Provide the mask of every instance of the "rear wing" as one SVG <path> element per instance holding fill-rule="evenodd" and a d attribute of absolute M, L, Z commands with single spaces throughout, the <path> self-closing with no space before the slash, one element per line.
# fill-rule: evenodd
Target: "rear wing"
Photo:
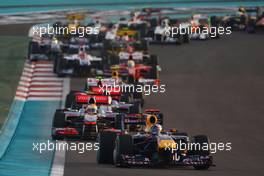
<path fill-rule="evenodd" d="M 92 95 L 82 94 L 78 94 L 75 96 L 75 100 L 77 104 L 88 104 L 88 100 L 89 102 L 90 98 L 94 98 L 96 102 L 96 104 L 111 104 L 111 98 L 110 96 L 100 95 Z"/>
<path fill-rule="evenodd" d="M 121 96 L 122 93 L 121 88 L 116 87 L 118 86 L 113 87 L 109 87 L 109 88 L 105 86 L 103 87 L 90 87 L 90 90 L 88 90 L 95 94 L 101 95 L 105 93 L 107 93 L 107 95 L 114 96 Z"/>
<path fill-rule="evenodd" d="M 141 125 L 146 125 L 146 122 L 148 114 L 126 114 L 123 118 L 123 122 L 126 126 L 126 124 Z M 158 113 L 157 115 L 156 113 L 157 121 L 158 119 L 157 123 L 162 125 L 163 123 L 163 115 L 160 113 Z"/>
<path fill-rule="evenodd" d="M 102 79 L 94 78 L 87 78 L 86 85 L 87 83 L 87 87 L 92 86 L 98 86 L 98 82 L 101 81 L 103 87 L 104 84 L 105 85 L 114 85 L 116 82 L 116 80 L 112 78 L 106 78 Z"/>

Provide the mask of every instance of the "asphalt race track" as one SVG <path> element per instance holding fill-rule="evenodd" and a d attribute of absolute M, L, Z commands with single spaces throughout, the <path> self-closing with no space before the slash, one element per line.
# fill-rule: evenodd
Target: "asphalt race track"
<path fill-rule="evenodd" d="M 100 165 L 96 164 L 96 156 L 95 152 L 87 151 L 82 155 L 72 151 L 66 153 L 65 176 L 75 175 L 108 176 L 115 175 L 131 176 L 139 175 L 150 176 L 161 175 L 165 176 L 172 175 L 190 176 L 209 175 L 219 176 L 250 175 L 259 176 L 264 175 L 263 164 L 264 142 L 263 133 L 264 115 L 264 58 L 263 49 L 264 35 L 259 33 L 251 35 L 244 33 L 234 33 L 230 36 L 219 40 L 201 41 L 192 41 L 191 45 L 173 46 L 152 46 L 150 51 L 159 55 L 162 68 L 162 74 L 161 76 L 162 84 L 166 84 L 166 93 L 154 96 L 150 96 L 147 100 L 146 107 L 158 107 L 165 115 L 165 128 L 170 128 L 174 127 L 179 130 L 188 132 L 190 135 L 199 134 L 206 134 L 211 138 L 211 142 L 232 142 L 232 151 L 218 151 L 214 156 L 216 167 L 209 168 L 209 171 L 200 171 L 185 167 L 175 168 L 157 168 L 153 169 L 147 168 L 130 168 L 128 169 L 116 168 L 110 165 Z M 71 79 L 71 89 L 82 89 L 84 80 L 78 79 Z"/>

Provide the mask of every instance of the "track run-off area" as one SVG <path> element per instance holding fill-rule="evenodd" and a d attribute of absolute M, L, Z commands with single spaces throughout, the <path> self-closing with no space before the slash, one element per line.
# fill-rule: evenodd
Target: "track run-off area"
<path fill-rule="evenodd" d="M 53 71 L 53 64 L 50 62 L 34 62 L 30 63 L 26 62 L 21 77 L 9 115 L 8 120 L 3 128 L 1 136 L 0 176 L 6 176 L 29 175 L 36 176 L 34 175 L 45 176 L 50 175 L 50 172 L 53 161 L 54 151 L 46 151 L 40 154 L 34 147 L 33 144 L 38 143 L 45 142 L 50 139 L 50 132 L 52 120 L 52 117 L 56 109 L 60 107 L 63 90 L 63 78 L 57 78 Z"/>

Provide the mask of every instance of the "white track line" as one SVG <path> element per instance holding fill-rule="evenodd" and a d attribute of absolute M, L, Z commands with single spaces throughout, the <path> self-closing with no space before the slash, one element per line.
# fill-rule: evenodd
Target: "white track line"
<path fill-rule="evenodd" d="M 30 86 L 29 82 L 20 81 L 19 84 L 19 85 L 27 87 Z"/>
<path fill-rule="evenodd" d="M 44 80 L 47 81 L 45 80 L 50 81 L 58 81 L 59 82 L 63 80 L 61 78 L 53 77 L 34 77 L 30 79 L 34 80 L 32 81 L 39 80 Z"/>
<path fill-rule="evenodd" d="M 39 101 L 41 100 L 42 101 L 58 101 L 62 99 L 59 97 L 28 97 L 27 100 L 34 101 L 32 100 Z"/>
<path fill-rule="evenodd" d="M 30 87 L 29 90 L 32 91 L 61 91 L 64 89 L 61 87 L 39 87 L 41 88 L 35 87 Z"/>
<path fill-rule="evenodd" d="M 25 96 L 25 98 L 28 94 L 24 92 L 17 91 L 16 94 L 16 95 L 20 96 L 18 95 Z"/>
<path fill-rule="evenodd" d="M 43 85 L 49 85 L 53 86 L 58 85 L 56 86 L 60 86 L 63 84 L 60 82 L 43 82 L 35 81 L 31 83 L 31 85 L 35 85 L 36 86 L 37 85 L 41 87 Z"/>
<path fill-rule="evenodd" d="M 48 71 L 53 72 L 53 68 L 35 68 L 34 70 L 35 72 L 42 71 Z"/>
<path fill-rule="evenodd" d="M 30 79 L 32 78 L 22 76 L 20 80 L 23 81 L 27 82 L 32 80 Z"/>
<path fill-rule="evenodd" d="M 52 73 L 54 72 L 46 73 L 42 73 L 36 72 L 35 71 L 34 76 L 54 76 L 55 78 L 56 74 Z"/>
<path fill-rule="evenodd" d="M 53 163 L 51 170 L 51 176 L 63 176 L 64 174 L 64 169 L 65 159 L 66 151 L 64 150 L 57 150 L 59 151 L 55 151 L 55 153 Z M 70 89 L 70 80 L 69 78 L 65 78 L 63 84 L 63 94 L 62 99 L 61 108 L 65 108 L 64 107 L 66 96 L 69 93 Z M 60 145 L 67 142 L 63 141 L 58 141 L 56 142 Z"/>
<path fill-rule="evenodd" d="M 24 72 L 23 71 L 22 76 L 29 77 L 33 76 L 31 75 L 33 74 L 28 72 Z"/>
<path fill-rule="evenodd" d="M 16 96 L 15 96 L 15 99 L 18 100 L 25 101 L 27 99 L 25 98 L 20 97 Z"/>
<path fill-rule="evenodd" d="M 30 73 L 34 71 L 34 69 L 30 68 L 24 68 L 24 71 L 29 72 L 30 72 Z"/>
<path fill-rule="evenodd" d="M 62 93 L 60 92 L 30 92 L 28 93 L 29 97 L 31 95 L 39 96 L 44 95 L 52 97 L 53 96 L 62 96 Z"/>
<path fill-rule="evenodd" d="M 19 90 L 24 91 L 29 91 L 29 88 L 21 86 L 18 86 L 17 91 Z"/>
<path fill-rule="evenodd" d="M 44 67 L 48 67 L 53 68 L 53 64 L 44 64 L 39 63 L 35 64 L 35 67 L 39 67 L 37 66 Z"/>

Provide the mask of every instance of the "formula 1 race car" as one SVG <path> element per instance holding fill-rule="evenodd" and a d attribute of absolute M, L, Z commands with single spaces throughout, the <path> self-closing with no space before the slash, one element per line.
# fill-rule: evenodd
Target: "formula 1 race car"
<path fill-rule="evenodd" d="M 28 50 L 28 57 L 29 61 L 47 60 L 49 60 L 49 56 L 48 58 L 49 53 L 49 49 L 44 46 L 39 45 L 39 43 L 37 42 L 32 41 L 29 43 Z"/>
<path fill-rule="evenodd" d="M 38 36 L 32 36 L 32 40 L 29 42 L 28 49 L 28 59 L 31 61 L 45 60 L 49 60 L 50 59 L 49 55 L 50 56 L 52 52 L 51 44 L 52 46 L 52 36 L 47 34 L 48 35 L 42 35 L 42 37 Z"/>
<path fill-rule="evenodd" d="M 76 76 L 87 76 L 93 72 L 93 70 L 100 69 L 101 69 L 102 63 L 102 58 L 95 56 L 92 55 L 87 53 L 86 50 L 85 46 L 81 46 L 78 48 L 78 52 L 77 54 L 75 50 L 71 50 L 67 53 L 69 54 L 64 54 L 60 55 L 54 59 L 54 73 L 55 73 L 59 76 L 71 75 Z"/>
<path fill-rule="evenodd" d="M 156 26 L 153 32 L 153 36 L 149 36 L 146 38 L 145 39 L 149 41 L 151 42 L 149 43 L 155 43 L 160 44 L 164 43 L 171 44 L 176 44 L 189 43 L 189 34 L 187 33 L 182 33 L 178 32 L 174 34 L 173 35 L 172 27 L 177 27 L 179 26 L 177 20 L 169 19 L 170 18 L 165 18 L 161 20 L 161 24 Z M 182 24 L 181 28 L 185 28 L 184 24 L 183 26 Z"/>
<path fill-rule="evenodd" d="M 219 22 L 216 18 L 217 17 L 213 16 L 209 18 L 208 16 L 199 14 L 197 14 L 192 16 L 191 25 L 191 32 L 190 37 L 191 39 L 202 40 L 206 40 L 210 38 L 213 38 L 218 39 L 220 36 L 217 29 Z M 210 29 L 214 29 L 212 27 L 216 28 L 213 30 Z"/>
<path fill-rule="evenodd" d="M 112 27 L 109 31 L 106 32 L 106 34 L 105 38 L 108 40 L 117 40 L 123 38 L 123 39 L 128 38 L 132 38 L 136 39 L 143 38 L 147 35 L 148 30 L 146 21 L 143 21 L 138 18 L 135 16 L 130 20 L 128 20 L 124 18 L 120 18 L 120 20 L 114 25 Z"/>
<path fill-rule="evenodd" d="M 128 133 L 124 132 L 106 131 L 100 132 L 98 138 L 99 146 L 99 150 L 97 150 L 97 163 L 102 164 L 113 164 L 117 167 L 144 166 L 158 167 L 161 166 L 192 166 L 196 169 L 203 170 L 207 170 L 210 166 L 214 166 L 212 157 L 210 153 L 209 149 L 203 148 L 204 145 L 209 145 L 209 140 L 207 136 L 201 135 L 193 136 L 191 141 L 186 133 L 178 132 L 174 130 L 166 131 L 162 131 L 161 125 L 157 124 L 157 117 L 154 115 L 150 115 L 146 121 L 150 126 L 150 131 L 145 131 L 134 133 L 132 132 Z M 190 146 L 191 144 L 196 145 L 196 148 L 180 148 L 181 145 Z"/>
<path fill-rule="evenodd" d="M 130 103 L 136 105 L 134 104 L 139 104 L 142 108 L 144 104 L 144 97 L 143 92 L 131 91 L 125 91 L 127 90 L 122 91 L 122 87 L 128 87 L 128 90 L 130 85 L 124 83 L 114 72 L 111 78 L 87 78 L 87 81 L 85 85 L 85 91 L 87 91 L 91 94 L 95 94 L 100 95 L 106 94 L 112 97 L 112 99 L 117 101 L 120 102 Z M 66 97 L 70 97 L 71 95 L 70 94 Z M 137 111 L 140 112 L 140 110 Z M 69 102 L 71 101 L 66 101 Z"/>
<path fill-rule="evenodd" d="M 121 103 L 116 104 L 109 103 L 111 99 L 110 96 L 102 96 L 104 95 L 91 96 L 78 94 L 80 95 L 75 98 L 79 105 L 84 105 L 78 109 L 73 109 L 69 108 L 65 109 L 58 109 L 54 116 L 52 130 L 52 138 L 56 140 L 67 138 L 74 138 L 95 139 L 98 133 L 106 129 L 111 129 L 113 128 L 118 130 L 129 124 L 137 123 L 142 121 L 143 115 L 141 114 L 135 113 L 133 106 L 134 105 Z M 160 114 L 160 119 L 164 118 Z"/>
<path fill-rule="evenodd" d="M 117 71 L 119 76 L 121 77 L 123 81 L 129 84 L 145 83 L 152 84 L 159 84 L 159 76 L 160 68 L 158 64 L 157 63 L 157 59 L 156 57 L 152 57 L 153 60 L 151 60 L 152 62 L 148 65 L 142 64 L 138 64 L 134 62 L 135 61 L 129 59 L 127 63 L 123 63 L 118 65 L 114 65 L 109 68 L 111 69 L 105 69 L 103 73 L 104 76 L 109 76 L 112 74 L 113 70 L 116 70 Z"/>
<path fill-rule="evenodd" d="M 148 53 L 149 45 L 147 41 L 145 40 L 124 41 L 114 41 L 106 40 L 104 43 L 104 53 L 106 62 L 105 63 L 109 65 L 119 64 L 121 60 L 126 60 L 131 56 L 136 60 L 143 60 L 143 58 L 145 59 L 149 57 Z"/>

